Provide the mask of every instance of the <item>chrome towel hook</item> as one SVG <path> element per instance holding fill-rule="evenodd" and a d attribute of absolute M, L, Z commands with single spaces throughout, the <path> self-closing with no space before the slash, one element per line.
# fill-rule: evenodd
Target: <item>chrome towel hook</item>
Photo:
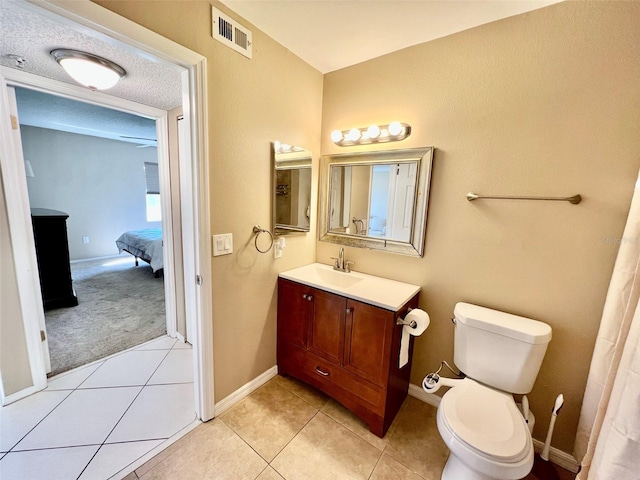
<path fill-rule="evenodd" d="M 260 253 L 265 253 L 269 252 L 272 247 L 274 242 L 274 238 L 272 233 L 268 230 L 262 228 L 258 225 L 253 226 L 253 232 L 255 236 L 254 242 L 256 250 Z M 258 246 L 258 237 L 263 233 L 267 233 L 270 238 L 270 244 L 266 250 L 261 250 Z"/>

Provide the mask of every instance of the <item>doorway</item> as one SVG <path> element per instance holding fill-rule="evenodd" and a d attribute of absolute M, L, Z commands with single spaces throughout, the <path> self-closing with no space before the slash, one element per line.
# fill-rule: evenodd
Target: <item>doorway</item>
<path fill-rule="evenodd" d="M 105 9 L 89 2 L 79 2 L 63 8 L 48 4 L 41 5 L 46 9 L 62 16 L 67 23 L 72 20 L 98 35 L 105 36 L 131 50 L 135 50 L 164 62 L 169 62 L 182 68 L 181 78 L 184 115 L 189 140 L 185 146 L 186 154 L 180 165 L 181 193 L 179 207 L 182 211 L 182 233 L 184 277 L 190 281 L 185 281 L 185 312 L 194 347 L 195 408 L 199 418 L 207 420 L 213 417 L 213 366 L 212 355 L 210 271 L 208 252 L 209 221 L 206 116 L 206 89 L 205 58 L 122 18 L 112 19 L 108 27 L 102 25 Z M 3 403 L 9 403 L 44 388 L 46 381 L 44 362 L 38 322 L 44 318 L 34 306 L 40 294 L 33 276 L 36 255 L 33 240 L 29 241 L 31 230 L 23 165 L 15 161 L 16 152 L 3 140 L 0 154 L 4 192 L 6 198 L 17 284 L 19 289 L 31 381 L 29 385 L 14 392 L 3 392 Z M 128 101 L 2 67 L 0 87 L 4 90 L 8 84 L 28 87 L 46 91 L 54 90 L 76 98 L 130 112 L 136 109 Z M 158 128 L 158 145 L 166 144 L 166 113 L 152 108 L 142 108 L 142 113 L 156 120 L 164 128 Z M 11 138 L 10 125 L 2 125 L 2 140 Z M 6 96 L 3 96 L 0 108 L 7 114 Z M 175 330 L 167 333 L 175 337 Z M 208 289 L 199 288 L 204 284 Z"/>
<path fill-rule="evenodd" d="M 162 218 L 155 120 L 149 119 L 16 86 L 15 93 L 22 148 L 26 177 L 45 314 L 46 332 L 51 362 L 50 377 L 167 334 L 167 323 L 173 323 L 181 311 L 165 313 L 164 256 L 162 250 L 162 224 L 171 220 Z M 125 251 L 120 252 L 117 244 L 121 238 L 129 238 L 132 232 L 149 233 L 149 237 L 140 237 L 141 246 L 153 256 L 135 257 Z M 178 310 L 185 308 L 173 299 L 170 303 Z M 178 274 L 179 263 L 168 269 Z M 167 288 L 168 294 L 180 288 Z M 173 190 L 178 181 L 169 182 Z M 174 231 L 179 232 L 179 225 L 174 224 Z"/>

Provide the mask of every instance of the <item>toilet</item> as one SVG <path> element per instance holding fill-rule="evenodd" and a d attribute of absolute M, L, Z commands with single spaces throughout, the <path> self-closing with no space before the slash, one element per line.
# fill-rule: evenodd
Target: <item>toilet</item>
<path fill-rule="evenodd" d="M 441 399 L 437 412 L 437 427 L 442 438 L 451 452 L 442 474 L 442 480 L 514 480 L 524 478 L 533 468 L 534 451 L 531 434 L 522 412 L 516 405 L 513 394 L 528 394 L 532 389 L 551 338 L 551 327 L 542 322 L 466 303 L 457 303 L 454 310 L 455 335 L 454 340 L 454 362 L 465 376 L 462 380 L 441 377 L 437 373 L 427 375 L 423 381 L 423 390 L 432 394 L 442 386 L 451 387 Z"/>

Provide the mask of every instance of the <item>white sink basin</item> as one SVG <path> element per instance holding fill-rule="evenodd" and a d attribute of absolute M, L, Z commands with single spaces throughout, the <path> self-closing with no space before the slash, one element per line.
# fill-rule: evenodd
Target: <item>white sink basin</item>
<path fill-rule="evenodd" d="M 420 290 L 418 286 L 353 271 L 349 273 L 335 271 L 331 266 L 315 263 L 280 273 L 280 277 L 343 296 L 394 311 L 400 308 Z"/>
<path fill-rule="evenodd" d="M 330 269 L 322 268 L 327 266 L 319 264 L 313 266 L 315 266 L 314 273 L 318 276 L 320 280 L 328 285 L 338 288 L 347 288 L 352 286 L 364 280 L 355 272 L 346 273 Z M 350 274 L 352 273 L 356 273 L 355 275 Z"/>

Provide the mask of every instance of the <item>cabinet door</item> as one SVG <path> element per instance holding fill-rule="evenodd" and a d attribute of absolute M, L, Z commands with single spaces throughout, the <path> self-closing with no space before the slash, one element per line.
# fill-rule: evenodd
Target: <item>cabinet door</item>
<path fill-rule="evenodd" d="M 312 292 L 313 297 L 312 306 L 313 310 L 310 317 L 309 340 L 308 347 L 310 351 L 338 365 L 342 365 L 345 324 L 346 298 L 319 290 L 313 289 Z"/>
<path fill-rule="evenodd" d="M 282 279 L 278 280 L 278 304 L 277 308 L 278 328 L 278 338 L 295 345 L 303 347 L 307 346 L 308 323 L 307 319 L 310 311 L 312 297 L 308 294 L 309 288 L 305 286 Z"/>
<path fill-rule="evenodd" d="M 346 322 L 344 361 L 344 368 L 380 386 L 385 386 L 388 375 L 389 362 L 399 360 L 390 358 L 390 353 L 394 324 L 394 313 L 380 308 L 348 299 L 347 306 L 348 312 Z"/>

